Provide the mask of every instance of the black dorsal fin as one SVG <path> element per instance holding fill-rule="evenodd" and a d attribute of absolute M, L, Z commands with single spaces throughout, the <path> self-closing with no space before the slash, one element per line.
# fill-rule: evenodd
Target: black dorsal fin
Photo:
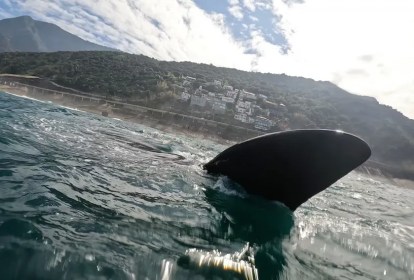
<path fill-rule="evenodd" d="M 294 130 L 269 134 L 248 140 L 230 147 L 222 152 L 204 166 L 209 173 L 225 175 L 240 184 L 249 193 L 262 196 L 270 200 L 276 200 L 282 202 L 293 211 L 311 197 L 328 187 L 342 177 L 366 161 L 371 156 L 371 151 L 367 143 L 356 136 L 340 131 L 314 129 L 316 130 Z"/>

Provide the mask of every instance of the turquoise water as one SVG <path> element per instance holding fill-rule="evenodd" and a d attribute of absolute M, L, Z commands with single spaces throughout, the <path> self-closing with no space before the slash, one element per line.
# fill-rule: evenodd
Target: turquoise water
<path fill-rule="evenodd" d="M 177 261 L 190 249 L 194 248 L 208 252 L 216 250 L 228 255 L 240 251 L 248 242 L 252 249 L 260 279 L 414 279 L 414 191 L 397 187 L 362 174 L 352 173 L 306 203 L 293 213 L 281 205 L 246 196 L 230 180 L 207 175 L 200 166 L 226 147 L 206 140 L 166 133 L 145 126 L 120 121 L 45 103 L 0 93 L 0 279 L 212 279 L 233 279 L 233 275 L 223 270 L 213 274 L 204 270 L 177 265 Z"/>

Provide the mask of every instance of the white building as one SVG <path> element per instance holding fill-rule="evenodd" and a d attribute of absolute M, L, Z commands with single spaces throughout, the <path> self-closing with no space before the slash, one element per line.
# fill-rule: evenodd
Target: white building
<path fill-rule="evenodd" d="M 189 81 L 192 82 L 196 81 L 196 78 L 190 76 L 186 76 L 184 79 Z"/>
<path fill-rule="evenodd" d="M 274 125 L 273 121 L 263 117 L 257 116 L 255 122 L 254 127 L 257 129 L 263 130 L 267 131 L 268 130 Z"/>
<path fill-rule="evenodd" d="M 226 97 L 230 97 L 231 98 L 236 99 L 238 94 L 236 91 L 227 91 L 226 93 Z"/>
<path fill-rule="evenodd" d="M 243 90 L 241 93 L 241 97 L 243 97 L 245 99 L 253 100 L 253 101 L 257 100 L 257 98 L 256 94 Z"/>
<path fill-rule="evenodd" d="M 246 110 L 245 108 L 240 107 L 236 107 L 236 111 L 239 113 L 244 114 Z"/>
<path fill-rule="evenodd" d="M 230 97 L 223 96 L 221 99 L 223 102 L 230 103 L 234 104 L 235 103 L 235 99 L 234 99 Z"/>
<path fill-rule="evenodd" d="M 240 121 L 244 123 L 248 123 L 248 116 L 246 114 L 240 113 L 242 114 L 235 114 L 234 117 L 235 119 Z"/>
<path fill-rule="evenodd" d="M 249 101 L 243 101 L 239 100 L 236 105 L 236 107 L 240 107 L 242 108 L 249 109 L 251 106 L 251 102 Z"/>

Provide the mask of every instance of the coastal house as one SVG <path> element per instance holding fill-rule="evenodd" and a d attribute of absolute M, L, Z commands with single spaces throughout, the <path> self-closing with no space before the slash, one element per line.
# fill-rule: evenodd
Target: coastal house
<path fill-rule="evenodd" d="M 192 82 L 196 81 L 196 78 L 190 76 L 186 76 L 184 79 L 189 81 Z"/>
<path fill-rule="evenodd" d="M 255 119 L 251 117 L 250 118 L 247 114 L 243 113 L 238 113 L 240 114 L 236 114 L 235 113 L 234 118 L 237 120 L 241 121 L 243 123 L 250 124 L 254 123 Z"/>
<path fill-rule="evenodd" d="M 241 95 L 244 98 L 242 99 L 247 99 L 252 101 L 256 101 L 257 99 L 257 98 L 256 94 L 242 90 Z"/>
<path fill-rule="evenodd" d="M 251 106 L 252 105 L 250 101 L 243 101 L 239 99 L 236 105 L 236 107 L 245 108 L 245 109 L 249 109 Z"/>
<path fill-rule="evenodd" d="M 237 113 L 246 114 L 248 116 L 252 116 L 254 111 L 253 108 L 249 107 L 248 108 L 244 107 L 236 106 L 236 111 Z"/>
<path fill-rule="evenodd" d="M 233 104 L 235 103 L 235 99 L 234 99 L 230 97 L 224 96 L 220 99 L 224 102 Z"/>
<path fill-rule="evenodd" d="M 258 129 L 266 131 L 270 129 L 274 124 L 273 121 L 263 117 L 259 116 L 257 117 L 256 117 L 254 125 L 255 128 Z"/>
<path fill-rule="evenodd" d="M 246 114 L 240 113 L 241 114 L 236 114 L 234 115 L 234 119 L 238 120 L 242 122 L 247 123 L 248 121 L 248 116 Z"/>
<path fill-rule="evenodd" d="M 240 107 L 236 107 L 236 112 L 242 114 L 244 114 L 246 110 L 245 108 Z"/>
<path fill-rule="evenodd" d="M 266 104 L 268 108 L 269 112 L 269 116 L 272 117 L 280 118 L 283 117 L 284 114 L 287 113 L 287 109 L 286 106 L 281 103 L 281 104 L 274 103 L 268 102 Z M 269 106 L 270 105 L 272 106 Z"/>
<path fill-rule="evenodd" d="M 227 91 L 225 95 L 227 96 L 225 97 L 233 98 L 234 100 L 238 98 L 237 97 L 238 93 L 235 91 Z"/>

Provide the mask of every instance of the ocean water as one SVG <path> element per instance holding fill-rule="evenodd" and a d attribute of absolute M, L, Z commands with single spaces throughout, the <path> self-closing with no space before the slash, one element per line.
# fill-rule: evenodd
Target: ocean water
<path fill-rule="evenodd" d="M 207 175 L 200 166 L 226 147 L 208 140 L 163 132 L 141 125 L 103 117 L 51 104 L 0 93 L 0 279 L 235 279 L 236 275 L 220 268 L 213 270 L 180 264 L 180 260 L 191 249 L 228 254 L 239 252 L 248 244 L 260 279 L 414 279 L 414 190 L 401 188 L 356 172 L 350 174 L 307 202 L 293 213 L 282 205 L 247 196 L 233 183 L 225 178 Z"/>

